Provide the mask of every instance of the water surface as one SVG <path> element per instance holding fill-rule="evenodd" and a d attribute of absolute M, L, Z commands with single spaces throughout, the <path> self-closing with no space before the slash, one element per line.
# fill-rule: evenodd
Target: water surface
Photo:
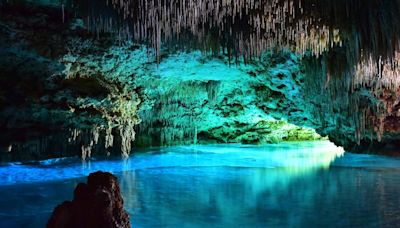
<path fill-rule="evenodd" d="M 149 149 L 126 160 L 101 160 L 84 163 L 74 159 L 51 160 L 29 165 L 13 164 L 0 167 L 0 227 L 43 227 L 51 213 L 54 206 L 72 197 L 73 190 L 77 183 L 85 181 L 87 174 L 99 170 L 109 171 L 117 175 L 120 181 L 126 208 L 131 215 L 133 227 L 397 227 L 400 223 L 400 160 L 395 158 L 367 155 L 344 154 L 343 150 L 328 142 L 307 142 L 305 143 L 287 143 L 263 146 L 223 145 L 213 146 L 187 146 Z"/>

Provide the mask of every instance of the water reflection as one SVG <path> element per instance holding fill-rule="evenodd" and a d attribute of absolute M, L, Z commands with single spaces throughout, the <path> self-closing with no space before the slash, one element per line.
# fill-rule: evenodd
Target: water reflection
<path fill-rule="evenodd" d="M 133 227 L 397 227 L 400 223 L 400 197 L 398 193 L 400 184 L 400 159 L 366 155 L 344 154 L 342 149 L 328 142 L 315 142 L 313 143 L 291 143 L 263 146 L 224 145 L 216 146 L 197 146 L 162 148 L 155 148 L 136 155 L 127 161 L 98 161 L 87 164 L 68 160 L 44 162 L 36 166 L 12 165 L 0 167 L 0 211 L 0 227 L 43 227 L 54 206 L 67 199 L 71 198 L 73 189 L 78 182 L 84 180 L 86 174 L 100 169 L 116 173 L 120 181 L 126 207 L 131 215 Z"/>
<path fill-rule="evenodd" d="M 0 167 L 0 185 L 8 185 L 26 183 L 31 183 L 62 180 L 86 176 L 90 173 L 99 170 L 103 170 L 116 173 L 126 171 L 130 171 L 142 169 L 172 167 L 178 166 L 183 167 L 209 166 L 222 167 L 247 167 L 272 168 L 281 167 L 291 171 L 294 174 L 316 168 L 327 168 L 332 161 L 337 157 L 343 155 L 343 150 L 329 142 L 325 141 L 319 142 L 285 143 L 280 144 L 261 146 L 227 145 L 201 146 L 185 146 L 158 148 L 148 149 L 145 151 L 140 151 L 134 156 L 127 160 L 102 160 L 86 162 L 82 162 L 78 159 L 58 159 L 43 161 L 35 165 L 14 164 Z"/>
<path fill-rule="evenodd" d="M 398 193 L 400 181 L 398 172 L 384 173 L 369 172 L 364 170 L 336 168 L 315 170 L 314 172 L 304 173 L 289 177 L 285 169 L 238 168 L 230 167 L 221 168 L 209 167 L 193 168 L 177 167 L 173 168 L 142 170 L 135 171 L 135 181 L 123 177 L 123 190 L 127 192 L 127 206 L 133 217 L 133 223 L 138 227 L 216 227 L 394 227 L 400 224 L 399 211 L 400 200 Z M 131 201 L 130 196 L 134 196 L 135 201 Z"/>

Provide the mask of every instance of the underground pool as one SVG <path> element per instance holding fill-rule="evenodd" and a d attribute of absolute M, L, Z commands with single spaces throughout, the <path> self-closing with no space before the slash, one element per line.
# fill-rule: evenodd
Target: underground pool
<path fill-rule="evenodd" d="M 0 167 L 0 221 L 0 227 L 44 227 L 55 206 L 72 197 L 72 193 L 77 183 L 85 181 L 89 173 L 99 170 L 111 172 L 118 177 L 125 203 L 125 207 L 130 215 L 132 227 L 338 227 L 394 227 L 400 223 L 400 198 L 398 194 L 400 159 L 382 156 L 345 153 L 342 148 L 336 146 L 328 141 L 294 142 L 259 146 L 235 144 L 231 145 L 185 146 L 151 148 L 138 151 L 127 160 L 115 159 L 82 161 L 78 159 L 62 159 L 48 160 L 35 163 L 17 163 L 7 164 Z"/>
<path fill-rule="evenodd" d="M 400 0 L 0 0 L 0 228 L 36 227 L 59 228 L 197 228 L 270 228 L 302 227 L 400 228 Z"/>

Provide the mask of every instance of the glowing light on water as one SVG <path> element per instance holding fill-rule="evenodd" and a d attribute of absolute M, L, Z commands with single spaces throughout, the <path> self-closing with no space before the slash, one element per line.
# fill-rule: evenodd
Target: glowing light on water
<path fill-rule="evenodd" d="M 153 168 L 178 167 L 241 167 L 253 168 L 283 169 L 295 174 L 301 172 L 305 172 L 320 168 L 327 168 L 334 159 L 344 154 L 343 149 L 336 146 L 329 142 L 287 143 L 263 146 L 237 145 L 191 146 L 183 146 L 160 148 L 155 148 L 133 156 L 127 160 L 104 160 L 83 162 L 77 159 L 60 159 L 43 161 L 36 164 L 13 164 L 0 167 L 0 185 L 6 185 L 23 183 L 42 182 L 60 180 L 81 177 L 98 170 L 108 171 L 116 173 L 119 172 Z"/>

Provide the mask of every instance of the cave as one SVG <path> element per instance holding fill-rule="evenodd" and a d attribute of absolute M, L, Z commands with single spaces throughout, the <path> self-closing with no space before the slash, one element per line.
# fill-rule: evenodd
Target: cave
<path fill-rule="evenodd" d="M 0 194 L 0 227 L 241 227 L 400 227 L 400 199 L 397 194 L 400 187 L 400 33 L 400 0 L 0 0 Z M 112 215 L 102 212 L 100 218 L 83 223 L 85 211 L 96 211 L 96 203 L 113 205 L 114 200 L 103 200 L 104 195 L 116 197 L 119 210 Z M 60 213 L 62 205 L 80 213 L 77 223 L 65 223 L 67 215 Z M 106 184 L 96 178 L 104 178 L 112 184 Z M 81 205 L 82 195 L 90 198 Z M 123 221 L 113 220 L 117 213 Z M 110 185 L 111 193 L 103 189 Z M 61 223 L 55 220 L 61 214 Z M 98 216 L 88 212 L 88 217 Z"/>

